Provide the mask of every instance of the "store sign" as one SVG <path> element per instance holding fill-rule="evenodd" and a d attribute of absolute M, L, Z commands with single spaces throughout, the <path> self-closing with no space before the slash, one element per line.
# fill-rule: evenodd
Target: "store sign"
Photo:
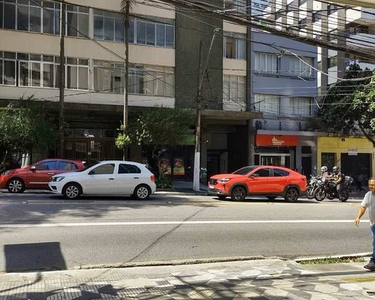
<path fill-rule="evenodd" d="M 358 154 L 357 148 L 349 148 L 348 151 L 348 155 L 351 156 L 357 156 Z"/>
<path fill-rule="evenodd" d="M 259 146 L 269 146 L 280 147 L 297 146 L 299 143 L 298 136 L 278 135 L 256 135 L 256 145 Z"/>

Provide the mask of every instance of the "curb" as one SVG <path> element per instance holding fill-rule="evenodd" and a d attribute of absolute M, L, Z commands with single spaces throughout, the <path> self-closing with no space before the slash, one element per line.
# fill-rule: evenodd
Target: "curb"
<path fill-rule="evenodd" d="M 101 269 L 120 268 L 150 267 L 159 266 L 168 266 L 191 265 L 201 264 L 218 263 L 232 262 L 241 261 L 257 260 L 274 259 L 280 259 L 282 258 L 259 256 L 241 256 L 237 257 L 217 258 L 190 259 L 182 260 L 159 261 L 137 262 L 120 263 L 106 264 L 84 265 L 73 267 L 73 270 Z"/>
<path fill-rule="evenodd" d="M 369 252 L 367 253 L 360 253 L 352 254 L 334 255 L 327 256 L 309 257 L 299 257 L 294 259 L 294 261 L 298 263 L 306 261 L 314 261 L 328 259 L 348 259 L 352 258 L 369 257 L 373 254 Z"/>

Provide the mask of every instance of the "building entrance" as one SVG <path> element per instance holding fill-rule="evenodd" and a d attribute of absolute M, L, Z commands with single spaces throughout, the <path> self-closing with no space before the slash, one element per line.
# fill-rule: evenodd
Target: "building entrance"
<path fill-rule="evenodd" d="M 267 165 L 280 166 L 290 168 L 290 154 L 261 154 L 260 157 L 260 164 L 263 165 Z"/>

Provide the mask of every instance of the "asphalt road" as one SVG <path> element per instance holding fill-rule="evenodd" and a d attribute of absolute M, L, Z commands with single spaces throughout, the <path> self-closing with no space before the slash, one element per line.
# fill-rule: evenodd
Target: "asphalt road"
<path fill-rule="evenodd" d="M 157 194 L 147 201 L 142 202 L 125 198 L 106 198 L 92 197 L 74 201 L 67 201 L 59 196 L 47 194 L 26 194 L 16 195 L 0 192 L 0 246 L 3 250 L 0 254 L 0 271 L 11 271 L 69 269 L 94 265 L 110 265 L 122 263 L 130 263 L 209 258 L 216 259 L 243 256 L 278 256 L 290 258 L 298 257 L 360 253 L 371 252 L 371 239 L 367 214 L 358 229 L 352 224 L 360 203 L 360 199 L 350 199 L 345 203 L 330 201 L 301 200 L 296 203 L 288 203 L 282 200 L 253 199 L 242 202 L 220 201 L 214 197 Z"/>

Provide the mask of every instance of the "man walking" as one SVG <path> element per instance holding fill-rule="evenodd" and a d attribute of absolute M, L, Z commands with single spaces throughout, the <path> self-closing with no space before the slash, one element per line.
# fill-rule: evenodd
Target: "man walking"
<path fill-rule="evenodd" d="M 364 214 L 367 208 L 369 209 L 370 229 L 371 229 L 372 237 L 372 241 L 373 251 L 372 256 L 368 264 L 363 267 L 369 270 L 374 271 L 375 271 L 375 178 L 371 178 L 368 182 L 368 185 L 370 190 L 364 197 L 360 207 L 357 214 L 357 218 L 354 221 L 354 225 L 358 226 L 360 222 L 360 219 Z"/>

